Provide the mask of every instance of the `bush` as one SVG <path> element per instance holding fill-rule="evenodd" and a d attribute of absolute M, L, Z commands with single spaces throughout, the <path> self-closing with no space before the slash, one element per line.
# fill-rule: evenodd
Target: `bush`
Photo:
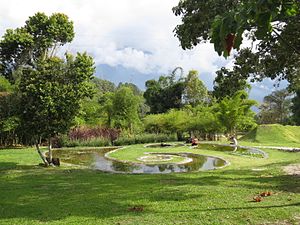
<path fill-rule="evenodd" d="M 99 127 L 101 126 L 91 127 L 82 126 L 80 127 L 76 127 L 70 130 L 68 136 L 69 139 L 72 140 L 81 140 L 88 141 L 94 139 L 109 139 L 112 141 L 116 140 L 119 136 L 120 132 L 120 130 L 113 128 Z"/>
<path fill-rule="evenodd" d="M 115 146 L 130 145 L 136 144 L 153 143 L 165 142 L 176 141 L 177 139 L 176 135 L 174 134 L 170 135 L 166 134 L 139 134 L 141 135 L 136 135 L 132 137 L 119 137 L 114 143 Z M 95 147 L 110 146 L 111 144 L 110 140 L 109 139 L 101 138 L 94 138 L 83 140 L 85 139 L 71 139 L 67 136 L 61 136 L 52 141 L 53 143 L 53 147 L 59 148 L 64 147 Z"/>
<path fill-rule="evenodd" d="M 89 146 L 92 147 L 96 147 L 109 146 L 115 140 L 116 140 L 120 133 L 120 130 L 113 128 L 99 127 L 101 126 L 92 127 L 82 126 L 80 127 L 76 127 L 70 130 L 68 134 L 69 135 L 60 136 L 52 139 L 53 148 L 54 147 L 58 148 L 65 147 L 78 147 L 82 146 L 85 147 Z"/>
<path fill-rule="evenodd" d="M 132 137 L 119 137 L 115 142 L 114 140 L 114 145 L 119 146 L 124 145 L 139 144 L 150 143 L 163 142 L 176 141 L 177 139 L 177 138 L 175 134 L 139 134 L 141 135 L 136 135 Z"/>
<path fill-rule="evenodd" d="M 100 147 L 112 145 L 111 144 L 109 139 L 101 138 L 93 138 L 84 140 L 78 139 L 70 139 L 66 136 L 62 136 L 53 141 L 53 147 L 59 148 L 64 147 Z"/>

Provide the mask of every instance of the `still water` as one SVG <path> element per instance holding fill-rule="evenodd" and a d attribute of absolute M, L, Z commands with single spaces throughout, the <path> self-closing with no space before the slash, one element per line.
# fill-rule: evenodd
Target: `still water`
<path fill-rule="evenodd" d="M 82 150 L 54 150 L 53 153 L 54 157 L 58 157 L 62 162 L 89 167 L 90 168 L 107 172 L 122 173 L 147 174 L 163 174 L 177 172 L 192 172 L 217 169 L 224 166 L 228 163 L 226 161 L 220 158 L 189 153 L 157 153 L 160 155 L 165 155 L 170 157 L 175 156 L 180 156 L 185 158 L 189 158 L 189 162 L 182 164 L 167 163 L 159 164 L 159 161 L 157 164 L 135 163 L 128 163 L 107 159 L 104 155 L 110 151 L 115 149 L 111 148 L 106 148 L 104 149 Z"/>
<path fill-rule="evenodd" d="M 269 156 L 265 153 L 265 152 L 255 148 L 242 146 L 235 147 L 231 145 L 207 144 L 203 143 L 205 144 L 199 144 L 196 149 L 200 149 L 199 150 L 203 149 L 217 151 L 221 151 L 226 152 L 230 154 L 253 157 L 258 158 L 265 158 Z"/>

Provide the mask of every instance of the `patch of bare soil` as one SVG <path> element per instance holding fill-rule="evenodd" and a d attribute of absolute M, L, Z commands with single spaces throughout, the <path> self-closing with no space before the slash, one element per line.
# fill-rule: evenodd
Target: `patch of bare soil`
<path fill-rule="evenodd" d="M 300 164 L 294 164 L 286 166 L 282 169 L 288 174 L 291 175 L 295 175 L 300 176 Z"/>

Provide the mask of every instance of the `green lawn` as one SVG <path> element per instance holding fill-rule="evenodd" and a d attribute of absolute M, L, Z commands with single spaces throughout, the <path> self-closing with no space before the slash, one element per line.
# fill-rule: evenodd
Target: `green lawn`
<path fill-rule="evenodd" d="M 258 127 L 251 131 L 240 139 L 241 142 L 245 144 L 249 145 L 255 145 L 259 146 L 262 145 L 277 146 L 296 147 L 300 147 L 300 126 L 287 126 L 289 125 L 284 126 L 279 124 L 270 124 L 268 125 L 259 125 Z"/>
<path fill-rule="evenodd" d="M 260 159 L 231 155 L 227 153 L 204 150 L 191 150 L 185 147 L 184 150 L 210 155 L 219 156 L 230 161 L 230 165 L 222 169 L 204 172 L 157 175 L 137 175 L 113 174 L 62 165 L 60 168 L 45 168 L 37 166 L 40 162 L 38 155 L 33 149 L 5 150 L 0 150 L 0 224 L 300 224 L 300 177 L 283 174 L 282 167 L 289 164 L 300 163 L 300 153 L 288 153 L 275 150 L 265 150 L 269 155 L 269 159 Z M 110 155 L 116 157 L 134 159 L 135 155 L 140 155 L 144 149 L 142 145 L 137 145 L 126 148 L 127 155 L 120 155 L 125 153 L 125 149 Z M 264 191 L 271 191 L 273 195 L 264 198 L 262 202 L 253 202 L 251 198 Z M 166 148 L 167 151 L 182 151 L 183 147 L 177 148 Z M 251 169 L 265 169 L 261 171 L 255 171 Z M 159 148 L 152 151 L 161 151 Z"/>

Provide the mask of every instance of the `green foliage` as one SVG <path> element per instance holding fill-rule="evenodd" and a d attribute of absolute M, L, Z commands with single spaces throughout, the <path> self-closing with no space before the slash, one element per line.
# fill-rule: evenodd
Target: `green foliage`
<path fill-rule="evenodd" d="M 118 87 L 117 88 L 119 89 L 123 87 L 127 87 L 130 88 L 135 96 L 142 96 L 143 94 L 143 93 L 136 85 L 132 83 L 127 83 L 127 82 L 125 83 L 119 83 Z"/>
<path fill-rule="evenodd" d="M 197 134 L 213 134 L 222 132 L 224 129 L 218 118 L 214 107 L 200 105 L 194 108 L 186 108 L 179 110 L 172 109 L 166 113 L 162 114 L 154 114 L 146 116 L 143 121 L 144 121 L 146 131 L 150 132 L 161 133 L 177 133 L 179 139 L 181 138 L 180 135 L 186 132 Z"/>
<path fill-rule="evenodd" d="M 19 97 L 12 91 L 14 91 L 14 87 L 4 78 L 3 78 L 0 84 L 0 89 L 1 87 L 3 92 L 0 92 L 0 145 L 4 146 L 6 145 L 10 145 L 17 144 L 19 140 L 17 140 L 22 138 L 22 133 L 19 128 L 20 128 L 20 119 L 18 114 L 19 108 Z"/>
<path fill-rule="evenodd" d="M 300 25 L 300 2 L 296 0 L 288 0 L 280 1 L 276 0 L 246 1 L 212 0 L 206 1 L 182 0 L 173 10 L 176 16 L 181 16 L 183 24 L 178 24 L 174 31 L 180 41 L 183 49 L 190 49 L 201 42 L 210 40 L 214 45 L 215 49 L 219 55 L 223 54 L 226 58 L 229 55 L 232 48 L 239 50 L 243 38 L 253 41 L 260 40 L 254 44 L 257 46 L 254 53 L 251 49 L 243 49 L 239 51 L 233 71 L 235 76 L 251 77 L 251 80 L 256 80 L 260 81 L 267 77 L 274 79 L 285 79 L 289 81 L 291 89 L 300 84 L 299 75 L 299 67 L 300 43 L 299 41 L 300 29 L 298 29 Z"/>
<path fill-rule="evenodd" d="M 95 97 L 91 98 L 87 98 L 82 101 L 81 105 L 81 109 L 79 115 L 79 116 L 82 121 L 77 125 L 87 124 L 85 125 L 91 126 L 100 125 L 105 124 L 105 123 L 101 117 L 102 108 L 98 101 L 99 100 Z"/>
<path fill-rule="evenodd" d="M 77 54 L 76 57 L 66 54 L 66 59 L 61 59 L 55 56 L 58 47 L 72 41 L 74 35 L 73 24 L 66 15 L 59 13 L 55 13 L 48 17 L 43 13 L 37 13 L 26 21 L 24 26 L 14 30 L 8 29 L 0 42 L 0 69 L 3 74 L 15 87 L 15 93 L 7 94 L 1 104 L 7 108 L 7 112 L 0 112 L 1 116 L 5 118 L 4 122 L 1 121 L 1 131 L 12 134 L 19 139 L 19 143 L 40 143 L 40 139 L 47 138 L 50 142 L 50 138 L 60 133 L 65 133 L 70 128 L 79 112 L 82 100 L 87 97 L 91 97 L 93 93 L 91 87 L 90 81 L 94 72 L 94 64 L 93 59 L 86 54 Z M 0 84 L 7 90 L 9 87 L 7 82 L 1 78 Z M 7 98 L 14 98 L 12 104 L 7 104 Z M 49 143 L 49 152 L 51 148 L 51 144 Z M 18 127 L 18 134 L 15 133 Z"/>
<path fill-rule="evenodd" d="M 114 145 L 118 146 L 131 145 L 136 144 L 153 143 L 166 142 L 175 141 L 177 140 L 177 136 L 174 134 L 165 134 L 161 133 L 159 134 L 147 133 L 143 133 L 145 134 L 141 134 L 135 135 L 131 137 L 125 137 L 123 136 L 118 138 L 114 143 Z"/>
<path fill-rule="evenodd" d="M 111 119 L 114 127 L 123 129 L 128 130 L 132 133 L 134 131 L 134 127 L 140 123 L 139 117 L 138 114 L 139 98 L 133 94 L 133 92 L 131 88 L 127 87 L 123 87 L 119 88 L 112 97 L 111 114 Z"/>
<path fill-rule="evenodd" d="M 145 117 L 143 121 L 145 126 L 146 131 L 150 132 L 161 133 L 171 133 L 182 132 L 186 131 L 186 129 L 185 125 L 187 124 L 188 119 L 187 112 L 182 110 L 177 110 L 173 109 L 163 114 L 152 114 Z"/>
<path fill-rule="evenodd" d="M 176 36 L 179 38 L 181 45 L 183 49 L 190 49 L 198 44 L 202 41 L 207 41 L 210 37 L 210 32 L 211 26 L 214 20 L 217 15 L 222 16 L 227 12 L 237 7 L 237 3 L 240 1 L 224 0 L 213 0 L 205 1 L 203 0 L 199 1 L 185 0 L 181 0 L 176 7 L 173 8 L 173 11 L 176 16 L 181 16 L 182 24 L 177 25 L 174 31 Z"/>
<path fill-rule="evenodd" d="M 300 125 L 300 88 L 296 91 L 295 95 L 292 100 L 292 104 L 293 120 L 297 125 Z"/>
<path fill-rule="evenodd" d="M 224 131 L 224 128 L 220 121 L 218 117 L 218 115 L 215 111 L 215 106 L 198 106 L 192 110 L 192 114 L 191 114 L 187 123 L 187 130 L 188 130 L 194 133 L 206 134 L 210 134 L 221 133 Z"/>
<path fill-rule="evenodd" d="M 181 79 L 175 81 L 175 76 L 176 75 L 172 74 L 168 76 L 160 76 L 158 81 L 154 80 L 150 80 L 146 81 L 146 90 L 144 93 L 144 98 L 146 99 L 146 103 L 150 108 L 150 113 L 162 113 L 166 112 L 170 109 L 177 108 L 177 109 L 183 107 L 182 98 L 185 86 L 185 82 Z"/>
<path fill-rule="evenodd" d="M 14 30 L 8 29 L 4 35 L 0 43 L 0 63 L 1 73 L 8 79 L 13 82 L 18 78 L 14 76 L 14 71 L 18 69 L 21 66 L 35 66 L 35 62 L 40 58 L 51 57 L 53 56 L 57 47 L 69 42 L 71 42 L 74 37 L 73 22 L 70 21 L 66 15 L 59 13 L 55 13 L 48 17 L 43 13 L 37 13 L 27 20 L 25 26 Z"/>
<path fill-rule="evenodd" d="M 94 76 L 92 80 L 91 80 L 94 85 L 95 85 L 96 93 L 100 95 L 104 94 L 108 92 L 113 92 L 117 89 L 116 88 L 115 84 L 107 80 L 105 80 L 95 77 Z"/>
<path fill-rule="evenodd" d="M 290 121 L 291 111 L 291 103 L 292 105 L 291 97 L 291 93 L 289 93 L 287 89 L 283 89 L 281 90 L 275 91 L 273 92 L 269 95 L 264 97 L 264 101 L 263 102 L 260 106 L 260 111 L 257 116 L 258 118 L 259 123 L 264 124 L 273 124 L 277 123 L 284 124 L 288 123 Z"/>
<path fill-rule="evenodd" d="M 226 97 L 218 103 L 211 106 L 200 105 L 194 108 L 188 107 L 178 110 L 173 109 L 163 114 L 154 114 L 146 116 L 143 121 L 144 122 L 146 131 L 158 133 L 181 133 L 188 132 L 191 134 L 200 134 L 201 136 L 207 134 L 215 134 L 224 132 L 234 134 L 238 131 L 243 131 L 251 129 L 255 126 L 254 113 L 250 108 L 257 103 L 253 100 L 249 100 L 246 92 L 238 91 L 232 98 Z"/>
<path fill-rule="evenodd" d="M 142 91 L 135 85 L 131 83 L 120 83 L 117 88 L 111 81 L 104 80 L 97 78 L 93 78 L 92 82 L 94 87 L 95 94 L 93 99 L 85 99 L 82 105 L 83 106 L 81 111 L 80 118 L 85 124 L 93 126 L 96 125 L 103 125 L 109 127 L 115 127 L 122 128 L 124 132 L 128 132 L 131 133 L 140 129 L 141 124 L 140 121 L 140 117 L 142 117 L 149 111 L 147 105 L 145 105 L 144 100 L 142 96 Z"/>
<path fill-rule="evenodd" d="M 230 134 L 235 134 L 236 136 L 237 131 L 247 130 L 256 126 L 254 118 L 254 113 L 251 109 L 251 107 L 257 104 L 255 100 L 249 100 L 247 93 L 243 91 L 238 91 L 232 98 L 226 97 L 217 105 L 215 109 L 218 117 L 222 125 L 226 128 L 226 132 Z"/>
<path fill-rule="evenodd" d="M 36 138 L 41 137 L 48 138 L 60 133 L 65 133 L 71 126 L 75 116 L 78 114 L 80 108 L 80 104 L 83 98 L 91 96 L 91 89 L 88 84 L 94 72 L 94 64 L 92 58 L 85 54 L 79 54 L 79 52 L 75 58 L 69 55 L 66 56 L 66 61 L 55 57 L 50 58 L 38 62 L 35 69 L 28 68 L 24 69 L 20 82 L 19 87 L 21 98 L 21 103 L 22 107 L 21 116 L 24 130 L 27 134 Z"/>
<path fill-rule="evenodd" d="M 57 140 L 58 141 L 53 143 L 54 147 L 93 147 L 97 147 L 110 146 L 111 144 L 110 139 L 104 138 L 95 138 L 84 140 L 79 140 L 81 139 L 74 140 L 70 139 L 66 136 L 62 136 Z M 56 144 L 58 145 L 55 145 Z"/>
<path fill-rule="evenodd" d="M 208 99 L 208 93 L 207 89 L 204 84 L 198 77 L 198 72 L 195 70 L 190 70 L 188 74 L 185 81 L 186 82 L 185 87 L 184 94 L 183 96 L 185 104 L 190 104 L 193 106 L 206 103 Z"/>
<path fill-rule="evenodd" d="M 234 71 L 230 71 L 223 67 L 221 69 L 216 72 L 217 76 L 214 81 L 214 85 L 212 94 L 218 101 L 222 100 L 226 96 L 230 97 L 235 96 L 236 92 L 244 90 L 248 90 L 252 87 L 247 83 L 247 77 L 243 76 L 243 74 L 237 73 Z"/>
<path fill-rule="evenodd" d="M 12 84 L 3 76 L 0 75 L 0 93 L 3 92 L 12 92 L 14 88 Z"/>
<path fill-rule="evenodd" d="M 190 71 L 185 79 L 181 78 L 177 80 L 175 78 L 175 72 L 181 67 L 177 67 L 171 74 L 167 76 L 160 76 L 159 81 L 154 80 L 150 80 L 146 81 L 146 90 L 144 93 L 144 98 L 146 99 L 146 103 L 150 108 L 150 113 L 154 114 L 157 113 L 164 113 L 171 109 L 178 109 L 182 108 L 186 104 L 190 104 L 193 106 L 200 104 L 204 104 L 208 102 L 208 94 L 207 89 L 203 83 L 198 77 L 198 72 L 194 70 Z"/>
<path fill-rule="evenodd" d="M 29 60 L 28 57 L 30 49 L 33 47 L 34 43 L 33 37 L 23 28 L 18 28 L 14 30 L 8 29 L 4 35 L 0 43 L 0 66 L 1 72 L 8 80 L 13 81 L 16 79 L 13 75 L 13 71 L 16 70 L 19 65 L 27 64 Z"/>
<path fill-rule="evenodd" d="M 219 55 L 223 54 L 226 58 L 229 54 L 232 47 L 239 49 L 242 39 L 243 34 L 247 31 L 254 31 L 254 38 L 261 40 L 268 39 L 273 30 L 279 23 L 286 22 L 288 18 L 293 18 L 299 15 L 299 1 L 293 0 L 288 0 L 280 1 L 276 0 L 246 1 L 214 1 L 201 1 L 186 0 L 178 2 L 180 3 L 172 9 L 176 16 L 182 16 L 182 23 L 175 28 L 175 34 L 179 39 L 183 48 L 191 48 L 201 42 L 210 39 Z M 233 39 L 228 43 L 228 35 L 232 35 Z"/>

